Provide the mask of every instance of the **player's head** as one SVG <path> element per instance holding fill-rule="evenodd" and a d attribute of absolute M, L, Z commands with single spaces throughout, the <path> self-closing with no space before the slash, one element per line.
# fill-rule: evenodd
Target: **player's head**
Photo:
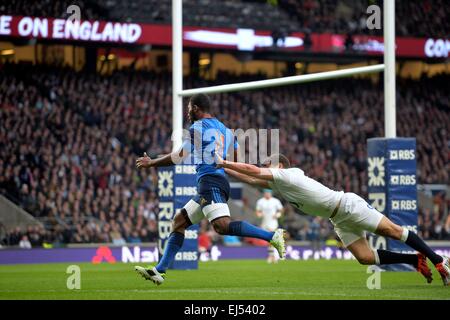
<path fill-rule="evenodd" d="M 264 161 L 263 164 L 264 167 L 279 168 L 289 168 L 290 166 L 290 162 L 288 158 L 285 155 L 281 154 L 273 154 Z"/>
<path fill-rule="evenodd" d="M 272 190 L 270 189 L 265 189 L 263 190 L 264 194 L 264 198 L 269 199 L 272 197 Z"/>
<path fill-rule="evenodd" d="M 210 108 L 211 104 L 210 97 L 205 94 L 194 94 L 190 99 L 188 106 L 188 115 L 190 122 L 194 122 L 202 118 L 202 115 L 210 112 Z"/>

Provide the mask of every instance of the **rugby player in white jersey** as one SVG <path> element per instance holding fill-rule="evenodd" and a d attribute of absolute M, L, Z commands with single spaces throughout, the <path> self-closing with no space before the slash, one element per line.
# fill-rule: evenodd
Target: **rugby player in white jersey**
<path fill-rule="evenodd" d="M 265 188 L 263 197 L 256 201 L 256 217 L 262 218 L 261 227 L 266 230 L 273 232 L 277 230 L 279 225 L 277 220 L 281 217 L 283 210 L 283 206 L 279 199 L 272 196 L 272 190 Z M 267 263 L 275 263 L 279 260 L 275 253 L 275 249 L 269 242 L 268 247 L 268 254 Z"/>
<path fill-rule="evenodd" d="M 227 173 L 244 182 L 264 188 L 270 188 L 277 192 L 294 206 L 306 214 L 329 218 L 334 226 L 336 232 L 346 247 L 362 265 L 378 265 L 403 263 L 413 265 L 426 279 L 429 284 L 432 280 L 432 273 L 427 264 L 427 257 L 434 264 L 442 279 L 445 286 L 449 285 L 450 279 L 450 265 L 448 257 L 438 255 L 421 239 L 414 233 L 394 223 L 367 203 L 364 199 L 353 193 L 345 193 L 341 191 L 334 191 L 305 175 L 300 168 L 291 168 L 288 158 L 281 154 L 275 154 L 266 160 L 263 167 L 258 167 L 254 165 L 229 161 L 217 156 L 217 165 L 223 167 Z M 366 231 L 403 242 L 418 252 L 417 254 L 406 254 L 383 250 L 371 250 L 366 238 Z"/>

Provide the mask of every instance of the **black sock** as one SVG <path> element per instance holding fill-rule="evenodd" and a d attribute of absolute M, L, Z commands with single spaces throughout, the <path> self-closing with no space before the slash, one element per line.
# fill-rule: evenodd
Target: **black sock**
<path fill-rule="evenodd" d="M 387 264 L 392 264 L 403 263 L 412 265 L 417 268 L 418 260 L 418 256 L 415 254 L 404 254 L 390 251 L 382 250 L 377 250 L 378 257 L 379 259 L 379 263 L 380 265 Z"/>
<path fill-rule="evenodd" d="M 439 255 L 434 252 L 428 245 L 413 232 L 408 232 L 408 236 L 405 242 L 407 245 L 419 252 L 423 254 L 435 265 L 442 262 L 443 258 Z"/>

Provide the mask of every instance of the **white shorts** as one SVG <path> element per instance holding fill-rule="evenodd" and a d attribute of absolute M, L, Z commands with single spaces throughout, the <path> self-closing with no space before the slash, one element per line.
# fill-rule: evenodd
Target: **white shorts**
<path fill-rule="evenodd" d="M 202 209 L 200 204 L 191 199 L 184 207 L 192 224 L 197 224 L 206 217 L 210 222 L 218 218 L 225 216 L 230 216 L 230 211 L 228 205 L 225 203 L 214 203 L 207 205 Z"/>
<path fill-rule="evenodd" d="M 361 197 L 353 193 L 345 193 L 341 199 L 341 203 L 336 216 L 330 219 L 335 228 L 335 231 L 343 243 L 346 247 L 361 238 L 366 238 L 366 231 L 375 232 L 380 222 L 384 215 L 379 212 L 372 207 Z"/>

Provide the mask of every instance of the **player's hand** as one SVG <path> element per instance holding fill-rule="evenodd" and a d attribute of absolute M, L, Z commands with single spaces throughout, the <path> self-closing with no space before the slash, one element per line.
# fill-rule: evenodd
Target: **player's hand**
<path fill-rule="evenodd" d="M 145 168 L 149 168 L 153 166 L 153 161 L 144 151 L 144 153 L 143 157 L 139 157 L 136 161 L 136 166 L 138 169 Z"/>
<path fill-rule="evenodd" d="M 215 159 L 216 167 L 218 168 L 222 168 L 224 165 L 224 160 L 219 154 L 215 153 Z"/>

